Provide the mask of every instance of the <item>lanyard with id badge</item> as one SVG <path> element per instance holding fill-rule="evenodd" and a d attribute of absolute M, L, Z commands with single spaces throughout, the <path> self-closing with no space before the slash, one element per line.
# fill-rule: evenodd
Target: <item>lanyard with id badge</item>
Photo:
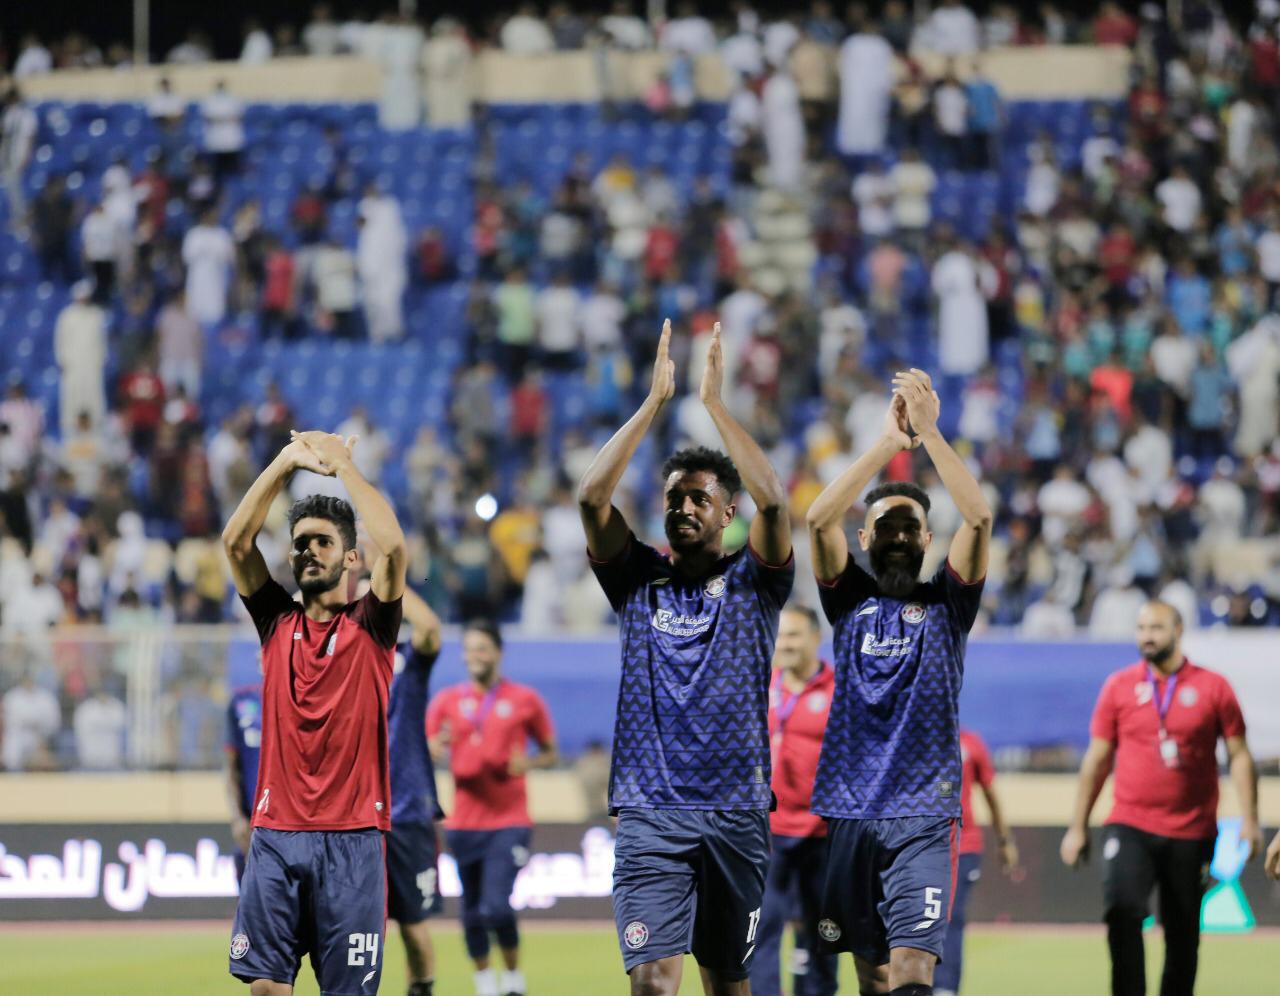
<path fill-rule="evenodd" d="M 1179 750 L 1177 742 L 1167 730 L 1166 718 L 1172 703 L 1177 680 L 1177 674 L 1170 675 L 1167 679 L 1163 696 L 1159 696 L 1155 671 L 1148 666 L 1148 671 L 1152 693 L 1151 697 L 1157 711 L 1159 728 L 1159 752 L 1162 760 L 1167 768 L 1177 768 L 1179 764 Z"/>

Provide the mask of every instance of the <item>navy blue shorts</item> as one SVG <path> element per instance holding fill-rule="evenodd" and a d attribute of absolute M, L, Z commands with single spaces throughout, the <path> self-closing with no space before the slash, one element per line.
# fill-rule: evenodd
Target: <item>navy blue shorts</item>
<path fill-rule="evenodd" d="M 509 900 L 517 876 L 530 857 L 531 827 L 509 827 L 490 830 L 447 830 L 448 847 L 456 861 L 462 888 L 461 909 L 464 926 L 481 926 L 492 929 L 515 917 Z"/>
<path fill-rule="evenodd" d="M 441 911 L 442 903 L 438 887 L 438 842 L 435 828 L 432 824 L 416 823 L 393 824 L 391 832 L 387 836 L 387 870 L 388 892 L 387 915 L 402 925 L 418 923 Z"/>
<path fill-rule="evenodd" d="M 956 880 L 959 820 L 927 816 L 872 820 L 830 819 L 828 861 L 822 896 L 818 934 L 836 951 L 850 951 L 872 965 L 888 964 L 891 950 L 899 947 L 919 949 L 942 956 Z"/>
<path fill-rule="evenodd" d="M 344 831 L 283 831 L 259 828 L 253 832 L 232 933 L 229 968 L 232 975 L 246 982 L 260 979 L 293 985 L 304 955 L 309 955 L 321 992 L 327 996 L 363 996 L 377 992 L 381 973 L 386 903 L 386 865 L 382 832 L 375 829 Z"/>
<path fill-rule="evenodd" d="M 727 981 L 746 980 L 756 944 L 771 843 L 767 813 L 762 811 L 707 811 L 623 809 L 618 815 L 613 882 L 614 914 L 624 965 L 628 973 L 638 965 L 692 952 L 699 964 Z"/>

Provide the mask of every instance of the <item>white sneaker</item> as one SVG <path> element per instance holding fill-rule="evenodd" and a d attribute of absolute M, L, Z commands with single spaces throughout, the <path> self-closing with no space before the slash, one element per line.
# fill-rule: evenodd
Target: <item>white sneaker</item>
<path fill-rule="evenodd" d="M 500 990 L 502 996 L 525 996 L 525 980 L 523 974 L 518 970 L 510 970 L 502 972 Z"/>
<path fill-rule="evenodd" d="M 474 973 L 474 982 L 477 996 L 500 996 L 497 973 L 494 969 L 488 968 Z"/>

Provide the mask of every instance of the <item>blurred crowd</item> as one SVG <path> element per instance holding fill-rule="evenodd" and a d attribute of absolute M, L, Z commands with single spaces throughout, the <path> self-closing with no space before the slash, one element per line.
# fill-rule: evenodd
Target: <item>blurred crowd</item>
<path fill-rule="evenodd" d="M 246 152 L 243 105 L 222 87 L 201 102 L 203 149 L 174 136 L 141 174 L 113 165 L 92 204 L 56 179 L 27 204 L 16 182 L 34 153 L 36 114 L 15 87 L 6 101 L 0 150 L 14 231 L 36 250 L 43 280 L 74 287 L 55 329 L 61 410 L 46 411 L 13 381 L 0 406 L 0 636 L 11 638 L 75 622 L 213 622 L 240 618 L 216 541 L 221 524 L 292 428 L 311 428 L 275 386 L 216 425 L 204 418 L 202 367 L 210 339 L 245 334 L 289 340 L 394 342 L 406 334 L 403 301 L 412 288 L 466 288 L 466 351 L 452 378 L 444 431 L 426 425 L 403 452 L 364 409 L 329 429 L 362 437 L 356 456 L 375 483 L 396 474 L 425 594 L 452 621 L 492 613 L 539 633 L 599 632 L 610 612 L 586 568 L 573 488 L 594 452 L 643 395 L 660 320 L 672 318 L 681 391 L 619 494 L 640 533 L 661 537 L 655 466 L 680 442 L 718 443 L 695 394 L 711 322 L 722 321 L 731 370 L 731 406 L 767 448 L 791 490 L 795 524 L 824 485 L 873 441 L 888 401 L 889 372 L 904 365 L 927 366 L 939 380 L 946 424 L 990 491 L 998 518 L 984 620 L 1034 635 L 1128 636 L 1137 604 L 1158 592 L 1194 623 L 1275 624 L 1280 607 L 1279 317 L 1273 312 L 1280 283 L 1280 47 L 1270 6 L 1239 28 L 1211 4 L 1185 4 L 1178 31 L 1156 10 L 1136 19 L 1112 3 L 1087 20 L 1043 4 L 1035 19 L 1001 4 L 982 17 L 946 1 L 918 22 L 908 5 L 888 3 L 878 19 L 855 7 L 844 21 L 827 4 L 775 21 L 742 7 L 723 25 L 683 9 L 655 34 L 623 4 L 607 17 L 521 8 L 488 38 L 517 53 L 579 47 L 604 32 L 616 46 L 720 53 L 739 79 L 725 130 L 734 152 L 729 177 L 680 189 L 666 173 L 616 157 L 599 170 L 575 160 L 551 195 L 498 171 L 481 110 L 466 242 L 407 228 L 398 203 L 344 156 L 338 132 L 328 180 L 297 195 L 285 227 L 268 227 L 258 202 L 232 197 Z M 1095 40 L 1134 46 L 1134 77 L 1125 108 L 1099 103 L 1076 164 L 1045 136 L 1010 150 L 1007 106 L 972 55 L 991 45 Z M 1017 203 L 980 231 L 935 216 L 935 188 L 955 172 L 1018 186 Z M 251 29 L 242 58 L 359 49 L 361 32 L 318 11 L 303 31 Z M 797 87 L 795 61 L 806 38 L 839 48 L 834 98 L 813 102 Z M 921 480 L 934 498 L 934 551 L 944 551 L 957 516 L 934 474 L 906 454 L 888 473 Z M 15 77 L 91 58 L 85 41 L 34 57 L 34 40 L 16 52 Z M 553 395 L 569 378 L 585 386 L 585 412 L 566 434 L 552 433 Z M 338 198 L 358 199 L 360 224 L 354 240 L 334 239 L 325 217 Z M 269 562 L 284 575 L 285 529 L 280 508 L 261 539 Z M 645 102 L 663 115 L 687 101 L 675 70 Z M 161 89 L 148 107 L 160 123 L 186 115 L 186 102 Z M 931 76 L 914 57 L 922 49 L 954 57 Z M 194 35 L 169 61 L 209 57 Z M 816 597 L 802 563 L 798 596 Z M 298 478 L 298 494 L 328 482 Z"/>

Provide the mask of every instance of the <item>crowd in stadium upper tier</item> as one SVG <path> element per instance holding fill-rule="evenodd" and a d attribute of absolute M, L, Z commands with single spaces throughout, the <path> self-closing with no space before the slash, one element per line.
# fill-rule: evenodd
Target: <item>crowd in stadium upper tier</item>
<path fill-rule="evenodd" d="M 1111 3 L 1086 22 L 1044 5 L 1034 26 L 1002 4 L 982 19 L 948 1 L 917 23 L 904 3 L 843 21 L 823 2 L 782 22 L 759 19 L 743 5 L 725 26 L 685 12 L 657 32 L 657 45 L 677 53 L 718 50 L 741 81 L 725 112 L 710 109 L 715 154 L 678 177 L 626 154 L 570 156 L 550 185 L 521 175 L 498 153 L 504 120 L 480 106 L 469 142 L 464 218 L 450 229 L 408 221 L 407 207 L 337 125 L 317 130 L 321 168 L 276 212 L 253 193 L 261 169 L 246 107 L 221 85 L 192 109 L 164 89 L 147 105 L 145 162 L 113 161 L 91 182 L 73 167 L 23 191 L 73 108 L 32 105 L 21 81 L 55 61 L 34 39 L 17 52 L 0 141 L 11 251 L 33 262 L 0 274 L 0 308 L 29 293 L 59 305 L 51 333 L 59 401 L 6 361 L 0 429 L 0 634 L 113 618 L 207 621 L 240 618 L 215 541 L 222 524 L 269 456 L 328 410 L 339 433 L 358 434 L 361 470 L 393 494 L 414 537 L 414 577 L 449 620 L 494 613 L 539 632 L 597 631 L 610 614 L 587 570 L 573 488 L 602 438 L 629 415 L 645 387 L 661 319 L 673 318 L 680 391 L 648 457 L 654 472 L 624 481 L 629 520 L 658 537 L 657 458 L 681 441 L 717 443 L 695 389 L 712 321 L 723 322 L 733 406 L 789 481 L 796 524 L 817 492 L 873 440 L 888 402 L 893 369 L 928 367 L 943 394 L 943 422 L 990 491 L 998 522 L 983 617 L 1028 633 L 1127 636 L 1146 593 L 1160 594 L 1194 623 L 1274 624 L 1280 616 L 1280 446 L 1277 441 L 1280 375 L 1280 48 L 1276 4 L 1263 3 L 1249 25 L 1232 25 L 1215 4 L 1184 3 L 1181 31 L 1145 7 L 1141 21 Z M 271 341 L 282 349 L 375 343 L 386 352 L 415 337 L 420 306 L 444 293 L 461 301 L 461 338 L 439 421 L 388 423 L 352 400 L 342 359 L 292 385 L 204 376 L 211 352 Z M 1135 70 L 1127 100 L 1089 105 L 1074 136 L 1053 130 L 1052 112 L 1007 103 L 970 53 L 991 45 L 1089 39 L 1132 46 Z M 577 47 L 605 33 L 616 46 L 651 44 L 650 29 L 623 5 L 609 18 L 521 8 L 493 36 L 514 51 Z M 675 68 L 635 107 L 599 121 L 600 131 L 659 120 L 701 128 Z M 807 41 L 839 46 L 835 100 L 807 100 L 792 75 Z M 352 24 L 334 24 L 320 8 L 301 41 L 314 54 L 359 47 Z M 922 465 L 939 557 L 958 519 L 939 482 Z M 293 31 L 254 29 L 245 40 L 244 61 L 294 51 Z M 261 537 L 278 576 L 286 577 L 283 513 Z M 931 78 L 914 56 L 929 47 L 960 57 Z M 59 66 L 95 62 L 92 44 L 57 45 Z M 22 340 L 21 313 L 4 311 L 4 351 Z M 554 414 L 569 387 L 584 403 L 567 425 Z M 169 61 L 207 57 L 194 35 Z M 813 601 L 811 573 L 802 563 L 797 592 Z M 332 482 L 298 478 L 297 494 Z"/>

